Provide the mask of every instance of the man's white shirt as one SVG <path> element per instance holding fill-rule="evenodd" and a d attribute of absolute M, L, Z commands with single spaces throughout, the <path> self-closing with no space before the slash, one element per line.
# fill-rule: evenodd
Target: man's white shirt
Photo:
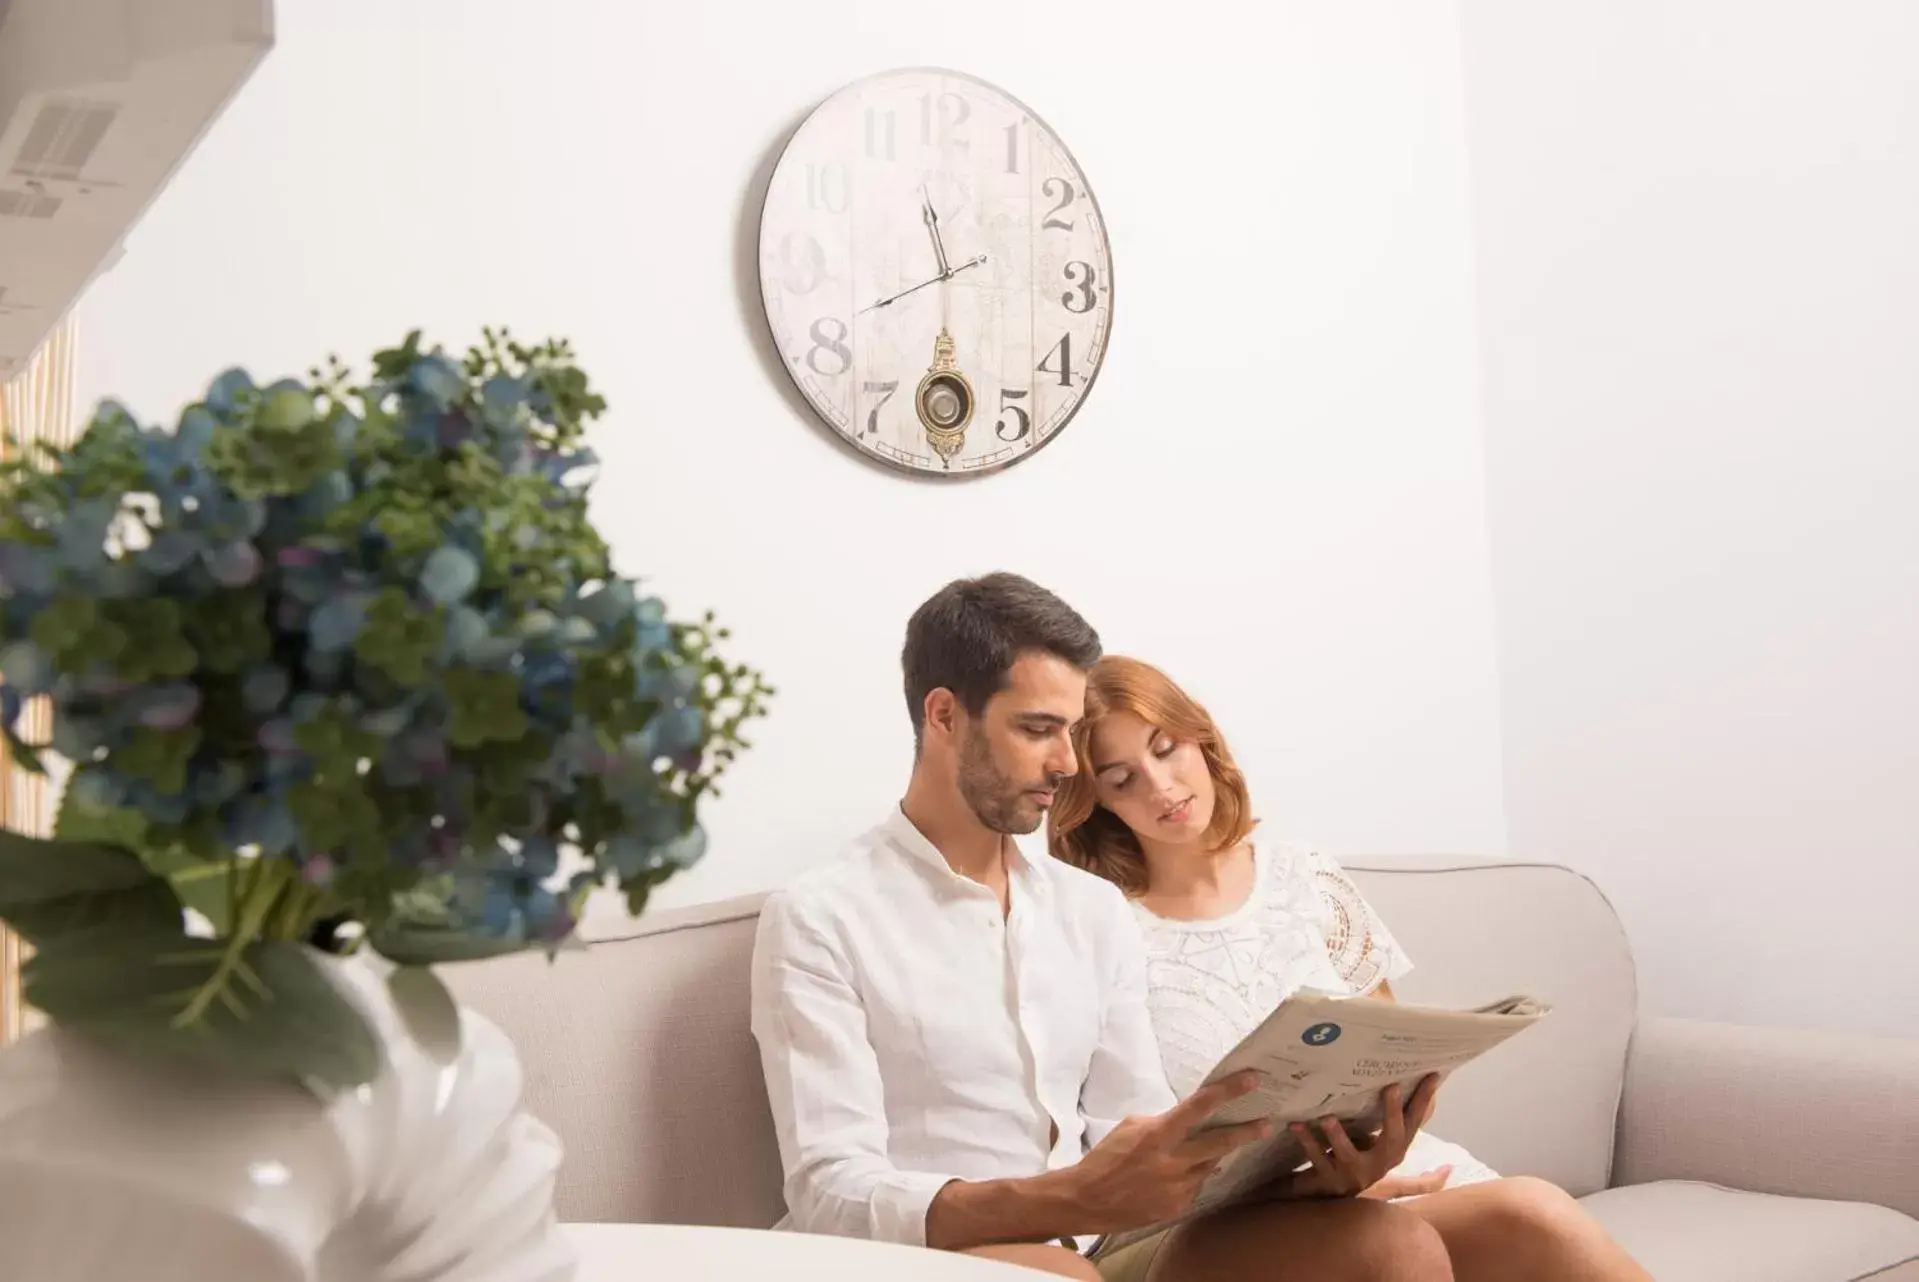
<path fill-rule="evenodd" d="M 1003 916 L 995 892 L 953 872 L 935 847 L 897 810 L 829 864 L 810 871 L 766 901 L 759 919 L 752 976 L 752 1016 L 781 1154 L 788 1214 L 781 1227 L 923 1246 L 927 1207 L 947 1181 L 1026 1177 L 1073 1164 L 1127 1115 L 1160 1113 L 1172 1105 L 1146 1003 L 1145 959 L 1140 929 L 1117 887 L 1045 855 L 1037 837 L 1009 849 L 1010 912 Z"/>

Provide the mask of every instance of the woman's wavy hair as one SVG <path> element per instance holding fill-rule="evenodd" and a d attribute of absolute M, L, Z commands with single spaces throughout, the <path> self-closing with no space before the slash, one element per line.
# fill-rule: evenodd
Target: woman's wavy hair
<path fill-rule="evenodd" d="M 1079 771 L 1061 783 L 1049 820 L 1049 848 L 1054 857 L 1116 883 L 1128 896 L 1137 896 L 1147 889 L 1148 868 L 1137 838 L 1124 822 L 1096 801 L 1090 738 L 1102 718 L 1127 710 L 1175 739 L 1197 742 L 1212 779 L 1216 795 L 1213 817 L 1202 838 L 1210 849 L 1224 849 L 1245 840 L 1255 825 L 1245 780 L 1212 716 L 1158 668 L 1127 656 L 1109 655 L 1099 660 L 1089 672 L 1086 714 L 1073 733 Z"/>

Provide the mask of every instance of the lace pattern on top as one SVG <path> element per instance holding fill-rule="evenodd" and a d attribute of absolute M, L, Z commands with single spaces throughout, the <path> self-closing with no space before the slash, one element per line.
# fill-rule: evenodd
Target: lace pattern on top
<path fill-rule="evenodd" d="M 1214 1065 L 1286 997 L 1302 987 L 1362 995 L 1411 971 L 1410 959 L 1350 878 L 1330 857 L 1300 847 L 1258 844 L 1254 891 L 1242 907 L 1220 919 L 1169 922 L 1133 905 L 1147 942 L 1149 1009 L 1169 1084 L 1182 1098 L 1196 1088 Z M 1447 1188 L 1494 1180 L 1498 1173 L 1458 1145 L 1421 1130 L 1394 1174 L 1414 1175 L 1451 1165 Z"/>
<path fill-rule="evenodd" d="M 1360 995 L 1412 969 L 1409 959 L 1354 884 L 1331 858 L 1298 846 L 1256 844 L 1255 888 L 1244 905 L 1224 917 L 1200 921 L 1163 920 L 1135 904 L 1148 952 L 1149 1007 L 1170 1085 L 1182 1096 L 1196 1087 L 1215 1063 L 1290 994 L 1303 987 Z"/>

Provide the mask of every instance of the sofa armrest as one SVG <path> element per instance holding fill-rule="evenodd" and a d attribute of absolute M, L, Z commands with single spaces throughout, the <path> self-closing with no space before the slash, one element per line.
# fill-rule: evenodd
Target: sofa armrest
<path fill-rule="evenodd" d="M 1919 1041 L 1658 1018 L 1641 1020 L 1629 1052 L 1613 1177 L 1615 1186 L 1671 1179 L 1701 1180 L 1766 1193 L 1878 1203 L 1919 1217 Z"/>

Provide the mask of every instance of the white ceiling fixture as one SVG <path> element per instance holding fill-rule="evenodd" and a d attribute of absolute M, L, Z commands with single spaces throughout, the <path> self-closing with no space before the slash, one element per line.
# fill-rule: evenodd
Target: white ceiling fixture
<path fill-rule="evenodd" d="M 19 370 L 94 278 L 118 260 L 123 239 L 273 46 L 273 0 L 0 0 L 0 381 Z"/>

